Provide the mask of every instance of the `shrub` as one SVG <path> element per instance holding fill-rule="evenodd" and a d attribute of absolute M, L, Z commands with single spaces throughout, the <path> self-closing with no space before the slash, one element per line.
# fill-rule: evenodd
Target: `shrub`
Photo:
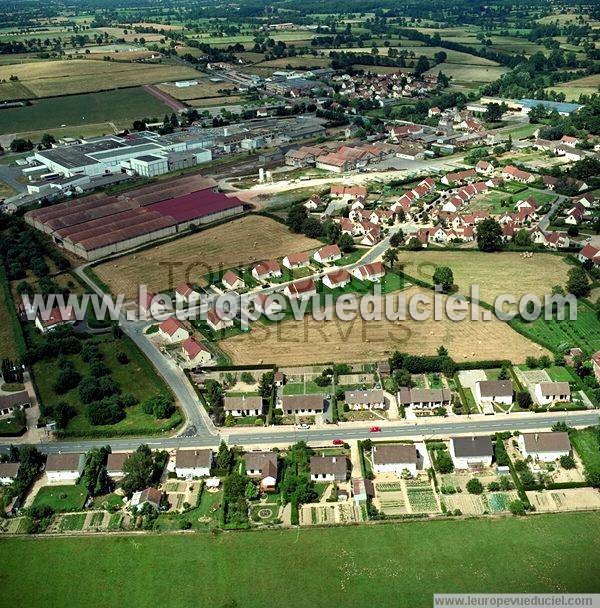
<path fill-rule="evenodd" d="M 467 491 L 471 494 L 477 495 L 482 494 L 484 489 L 482 483 L 476 478 L 472 478 L 467 482 L 466 487 Z"/>
<path fill-rule="evenodd" d="M 525 506 L 520 499 L 515 499 L 509 503 L 509 510 L 513 515 L 517 516 L 521 516 L 525 514 Z"/>
<path fill-rule="evenodd" d="M 575 461 L 573 457 L 569 455 L 564 455 L 560 457 L 560 465 L 565 469 L 572 469 L 576 467 L 576 465 Z"/>

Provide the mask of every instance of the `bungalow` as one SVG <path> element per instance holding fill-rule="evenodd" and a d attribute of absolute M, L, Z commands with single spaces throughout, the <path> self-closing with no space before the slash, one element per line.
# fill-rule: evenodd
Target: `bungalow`
<path fill-rule="evenodd" d="M 315 211 L 319 208 L 323 206 L 324 204 L 322 200 L 319 195 L 313 194 L 303 206 L 309 211 Z"/>
<path fill-rule="evenodd" d="M 474 169 L 471 169 L 458 172 L 452 172 L 445 175 L 440 179 L 441 183 L 447 186 L 459 184 L 468 182 L 477 179 L 477 174 Z"/>
<path fill-rule="evenodd" d="M 185 360 L 190 366 L 194 367 L 208 363 L 212 359 L 212 355 L 206 346 L 192 337 L 190 337 L 181 343 L 182 353 Z"/>
<path fill-rule="evenodd" d="M 214 331 L 218 331 L 226 329 L 234 325 L 233 319 L 228 318 L 223 311 L 215 307 L 211 307 L 211 308 L 207 310 L 206 316 L 206 320 L 209 327 Z"/>
<path fill-rule="evenodd" d="M 343 456 L 312 456 L 310 459 L 310 472 L 312 481 L 335 481 L 344 482 L 347 478 L 347 459 Z"/>
<path fill-rule="evenodd" d="M 375 263 L 366 264 L 358 267 L 353 270 L 353 275 L 357 278 L 361 280 L 369 280 L 373 282 L 378 282 L 385 274 L 385 269 L 384 265 L 380 262 L 373 262 Z"/>
<path fill-rule="evenodd" d="M 195 291 L 191 285 L 187 283 L 183 283 L 178 286 L 175 291 L 175 297 L 176 303 L 186 303 L 192 301 L 197 301 L 201 295 L 196 291 Z"/>
<path fill-rule="evenodd" d="M 475 171 L 480 174 L 487 176 L 492 175 L 494 171 L 494 166 L 490 163 L 486 161 L 482 160 L 477 163 L 475 167 Z"/>
<path fill-rule="evenodd" d="M 231 270 L 227 270 L 224 274 L 221 281 L 222 285 L 229 291 L 243 289 L 245 288 L 245 281 L 235 272 Z"/>
<path fill-rule="evenodd" d="M 560 249 L 569 248 L 570 244 L 570 238 L 565 234 L 557 232 L 552 232 L 545 235 L 545 243 L 548 248 L 555 250 Z"/>
<path fill-rule="evenodd" d="M 568 145 L 558 145 L 555 149 L 555 155 L 564 157 L 573 162 L 575 162 L 583 159 L 586 155 L 584 151 Z"/>
<path fill-rule="evenodd" d="M 352 484 L 352 491 L 354 502 L 359 505 L 367 503 L 369 499 L 372 499 L 375 495 L 373 483 L 371 480 L 363 478 L 352 478 L 351 482 Z"/>
<path fill-rule="evenodd" d="M 278 464 L 277 453 L 270 451 L 268 452 L 250 452 L 245 454 L 244 458 L 246 473 L 250 478 L 260 478 L 260 487 L 262 491 L 273 491 L 276 489 L 278 473 Z"/>
<path fill-rule="evenodd" d="M 472 436 L 470 437 L 451 437 L 449 445 L 449 451 L 453 461 L 455 468 L 463 470 L 471 467 L 490 466 L 492 462 L 493 451 L 491 438 L 488 436 Z"/>
<path fill-rule="evenodd" d="M 366 198 L 367 194 L 367 189 L 363 186 L 354 186 L 332 185 L 330 191 L 330 196 L 333 198 L 339 198 L 347 202 L 348 202 L 359 197 Z"/>
<path fill-rule="evenodd" d="M 571 446 L 568 433 L 564 432 L 541 432 L 537 433 L 526 433 L 519 435 L 517 441 L 519 449 L 525 458 L 531 457 L 534 460 L 538 460 L 544 462 L 552 462 L 558 459 L 562 456 L 568 456 L 571 452 Z"/>
<path fill-rule="evenodd" d="M 251 273 L 254 278 L 258 281 L 263 281 L 268 278 L 277 277 L 281 277 L 282 273 L 279 265 L 277 261 L 273 260 L 269 260 L 258 263 L 254 266 Z"/>
<path fill-rule="evenodd" d="M 84 463 L 84 454 L 74 453 L 54 453 L 48 455 L 45 468 L 46 475 L 48 482 L 57 482 L 74 481 L 78 479 L 83 471 Z"/>
<path fill-rule="evenodd" d="M 564 221 L 567 224 L 571 225 L 575 225 L 579 224 L 582 220 L 584 215 L 582 210 L 577 207 L 573 207 L 568 211 Z"/>
<path fill-rule="evenodd" d="M 212 449 L 177 449 L 175 459 L 175 472 L 177 477 L 187 479 L 202 477 L 209 477 L 213 459 Z"/>
<path fill-rule="evenodd" d="M 171 316 L 159 324 L 158 328 L 158 332 L 161 337 L 173 343 L 180 342 L 189 338 L 190 334 L 181 321 L 179 321 L 175 316 Z"/>
<path fill-rule="evenodd" d="M 163 493 L 156 488 L 150 487 L 138 492 L 135 492 L 132 496 L 130 505 L 137 508 L 139 510 L 148 505 L 157 510 L 159 509 L 163 498 Z"/>
<path fill-rule="evenodd" d="M 408 471 L 413 478 L 417 476 L 418 453 L 415 444 L 392 444 L 388 445 L 373 445 L 371 452 L 374 473 L 393 473 L 400 477 L 404 471 Z"/>
<path fill-rule="evenodd" d="M 124 462 L 128 459 L 130 454 L 121 452 L 122 453 L 109 453 L 107 460 L 106 469 L 108 476 L 112 479 L 118 479 L 123 478 L 126 474 L 124 468 Z"/>
<path fill-rule="evenodd" d="M 475 384 L 475 396 L 478 402 L 483 403 L 501 403 L 507 405 L 513 404 L 513 384 L 511 380 L 487 380 L 485 381 L 477 381 Z"/>
<path fill-rule="evenodd" d="M 5 463 L 0 463 L 0 485 L 8 485 L 12 483 L 16 478 L 20 467 L 20 463 L 16 462 L 7 462 Z"/>
<path fill-rule="evenodd" d="M 164 302 L 153 292 L 146 292 L 139 301 L 139 306 L 140 314 L 151 317 L 158 315 L 164 312 L 166 307 Z"/>
<path fill-rule="evenodd" d="M 337 244 L 325 246 L 318 250 L 313 256 L 316 261 L 323 264 L 333 262 L 337 260 L 341 259 L 342 255 L 341 251 Z"/>
<path fill-rule="evenodd" d="M 345 391 L 344 400 L 351 410 L 361 410 L 384 409 L 386 405 L 383 389 L 373 389 L 371 390 L 365 390 Z"/>
<path fill-rule="evenodd" d="M 282 306 L 273 296 L 269 294 L 262 293 L 254 297 L 251 301 L 257 311 L 268 316 L 278 313 L 282 310 Z"/>
<path fill-rule="evenodd" d="M 72 306 L 67 306 L 63 308 L 59 307 L 52 308 L 50 311 L 39 311 L 35 318 L 35 324 L 41 333 L 46 333 L 55 329 L 60 326 L 69 325 L 74 325 L 76 322 L 75 312 Z"/>
<path fill-rule="evenodd" d="M 586 244 L 577 254 L 577 259 L 583 263 L 587 261 L 591 261 L 595 264 L 600 264 L 600 250 L 590 244 Z"/>
<path fill-rule="evenodd" d="M 289 269 L 296 269 L 305 267 L 309 266 L 310 262 L 310 257 L 308 253 L 304 252 L 299 253 L 291 254 L 285 257 L 282 261 L 283 266 Z"/>
<path fill-rule="evenodd" d="M 594 194 L 589 193 L 579 196 L 573 197 L 573 203 L 581 205 L 587 209 L 593 206 L 595 201 Z"/>
<path fill-rule="evenodd" d="M 322 280 L 323 284 L 327 287 L 331 289 L 340 288 L 344 287 L 351 282 L 352 278 L 350 274 L 347 270 L 342 268 L 342 269 L 334 271 L 325 275 Z"/>
<path fill-rule="evenodd" d="M 534 175 L 526 171 L 521 170 L 516 167 L 511 165 L 506 165 L 503 169 L 501 174 L 503 179 L 510 181 L 517 181 L 521 183 L 530 183 L 535 181 Z"/>
<path fill-rule="evenodd" d="M 31 404 L 29 393 L 25 390 L 0 394 L 0 416 L 5 416 L 12 415 L 16 410 L 20 410 L 29 407 Z"/>
<path fill-rule="evenodd" d="M 398 403 L 406 407 L 411 407 L 415 410 L 432 410 L 439 407 L 446 407 L 450 405 L 452 397 L 452 392 L 448 389 L 422 389 L 416 388 L 400 387 L 398 393 Z"/>
<path fill-rule="evenodd" d="M 541 405 L 547 405 L 559 402 L 569 402 L 571 398 L 570 386 L 568 382 L 540 382 L 535 385 L 534 392 L 537 402 Z"/>
<path fill-rule="evenodd" d="M 288 415 L 299 414 L 305 414 L 314 415 L 323 413 L 325 409 L 325 402 L 324 395 L 320 394 L 308 394 L 304 395 L 283 395 L 281 407 L 284 414 Z"/>
<path fill-rule="evenodd" d="M 230 414 L 234 417 L 251 416 L 260 416 L 263 412 L 263 401 L 261 395 L 226 396 L 224 398 L 224 410 L 226 414 Z"/>
<path fill-rule="evenodd" d="M 579 138 L 567 135 L 563 135 L 560 140 L 562 144 L 566 145 L 567 146 L 574 147 L 581 142 Z"/>
<path fill-rule="evenodd" d="M 289 284 L 284 288 L 284 292 L 287 297 L 297 299 L 304 299 L 309 298 L 317 294 L 317 291 L 315 283 L 313 279 L 309 277 Z"/>

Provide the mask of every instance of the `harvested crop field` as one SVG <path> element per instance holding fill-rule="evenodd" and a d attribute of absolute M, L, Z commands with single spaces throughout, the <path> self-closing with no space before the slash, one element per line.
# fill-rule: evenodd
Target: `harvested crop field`
<path fill-rule="evenodd" d="M 183 282 L 206 284 L 205 277 L 209 272 L 246 265 L 256 261 L 284 256 L 289 254 L 318 248 L 323 243 L 303 236 L 291 233 L 286 227 L 272 219 L 256 215 L 250 215 L 164 244 L 142 252 L 130 254 L 116 260 L 105 262 L 95 268 L 96 274 L 111 287 L 113 293 L 123 293 L 132 298 L 137 292 L 137 285 L 144 282 L 151 291 L 169 290 Z M 173 274 L 171 281 L 169 275 L 169 268 L 172 263 Z"/>
<path fill-rule="evenodd" d="M 405 321 L 391 322 L 386 320 L 366 321 L 359 319 L 345 322 L 337 320 L 327 322 L 315 320 L 307 314 L 303 321 L 288 320 L 277 324 L 264 325 L 256 322 L 249 333 L 221 340 L 218 345 L 231 357 L 234 364 L 249 364 L 258 362 L 276 362 L 280 365 L 301 365 L 313 363 L 374 361 L 385 357 L 396 349 L 413 354 L 433 355 L 442 343 L 456 360 L 509 359 L 522 363 L 528 355 L 539 356 L 546 351 L 514 331 L 506 324 L 498 320 L 453 322 L 444 316 L 442 320 L 417 321 L 409 319 Z M 404 292 L 407 299 L 425 290 L 413 286 Z"/>
<path fill-rule="evenodd" d="M 407 275 L 430 282 L 437 265 L 449 266 L 453 272 L 455 282 L 460 292 L 468 295 L 471 285 L 479 285 L 481 300 L 493 304 L 494 299 L 500 294 L 509 293 L 518 298 L 527 293 L 535 294 L 540 297 L 550 293 L 554 285 L 562 285 L 566 283 L 569 266 L 561 257 L 550 254 L 535 253 L 532 258 L 524 259 L 519 252 L 486 253 L 475 251 L 435 251 L 431 250 L 416 253 L 406 252 L 400 253 L 398 263 Z"/>
<path fill-rule="evenodd" d="M 566 101 L 573 101 L 577 102 L 581 94 L 590 95 L 598 92 L 600 85 L 600 74 L 596 74 L 566 82 L 561 83 L 555 86 L 547 88 L 558 93 L 564 93 Z"/>
<path fill-rule="evenodd" d="M 211 82 L 209 78 L 193 78 L 192 80 L 197 80 L 199 84 L 185 87 L 178 87 L 171 83 L 158 85 L 157 88 L 174 98 L 183 101 L 188 100 L 223 96 L 220 91 L 227 89 L 228 90 L 235 88 L 233 84 L 228 81 L 216 83 Z"/>
<path fill-rule="evenodd" d="M 197 74 L 196 70 L 177 64 L 146 64 L 83 60 L 67 60 L 65 61 L 49 61 L 15 65 L 0 66 L 0 80 L 7 79 L 12 75 L 17 75 L 20 83 L 39 97 L 63 95 L 96 91 L 111 88 L 128 87 L 144 84 L 150 84 L 182 78 L 192 78 Z"/>

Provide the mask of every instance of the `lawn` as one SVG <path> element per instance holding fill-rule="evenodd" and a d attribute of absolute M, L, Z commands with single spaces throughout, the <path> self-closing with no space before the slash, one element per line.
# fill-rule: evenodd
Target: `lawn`
<path fill-rule="evenodd" d="M 531 188 L 527 188 L 512 196 L 511 201 L 516 204 L 518 201 L 528 199 L 526 198 L 532 197 L 536 199 L 538 203 L 542 205 L 553 202 L 556 198 L 556 195 L 551 194 L 535 189 Z"/>
<path fill-rule="evenodd" d="M 418 608 L 432 605 L 432 592 L 552 593 L 557 591 L 590 592 L 598 590 L 600 544 L 596 542 L 600 529 L 600 513 L 575 513 L 566 515 L 540 515 L 528 518 L 476 519 L 465 521 L 412 522 L 395 525 L 345 527 L 212 535 L 111 536 L 78 538 L 2 538 L 0 548 L 9 557 L 3 565 L 2 606 L 62 606 L 67 596 L 71 607 L 98 605 L 109 607 L 145 605 L 149 600 L 173 608 L 195 605 L 223 606 L 227 604 L 248 608 L 290 606 L 297 608 L 330 606 L 332 601 L 350 606 L 406 607 Z M 256 563 L 262 564 L 261 585 L 256 584 Z M 157 567 L 170 575 L 157 576 Z M 488 557 L 493 546 L 494 560 Z M 48 564 L 53 574 L 48 578 Z M 197 584 L 210 579 L 210 584 Z"/>
<path fill-rule="evenodd" d="M 79 398 L 77 387 L 59 396 L 53 391 L 53 384 L 59 372 L 55 359 L 45 359 L 34 364 L 33 369 L 40 398 L 44 405 L 50 405 L 61 399 L 76 408 L 77 415 L 69 421 L 68 426 L 62 433 L 69 436 L 136 434 L 156 434 L 170 429 L 177 425 L 181 419 L 181 415 L 177 410 L 170 419 L 160 420 L 144 412 L 141 405 L 143 400 L 160 393 L 168 394 L 168 389 L 144 356 L 126 336 L 117 339 L 97 337 L 92 339 L 98 343 L 100 351 L 103 355 L 103 362 L 110 368 L 113 378 L 121 388 L 123 394 L 131 394 L 138 399 L 138 403 L 126 409 L 126 417 L 116 424 L 104 426 L 91 426 L 85 414 L 85 407 Z M 72 361 L 77 371 L 84 377 L 89 376 L 89 365 L 83 362 L 79 355 L 70 355 L 66 357 Z M 122 364 L 117 361 L 117 354 L 121 351 L 127 352 L 129 363 Z"/>
<path fill-rule="evenodd" d="M 572 321 L 568 320 L 568 313 L 565 313 L 565 320 L 561 321 L 554 319 L 546 320 L 542 317 L 529 323 L 518 320 L 511 321 L 511 326 L 518 330 L 519 332 L 553 351 L 560 351 L 568 347 L 579 347 L 589 356 L 600 349 L 600 324 L 595 311 L 586 304 L 580 301 L 578 303 L 577 319 Z"/>
<path fill-rule="evenodd" d="M 66 485 L 62 486 L 56 485 L 54 486 L 45 486 L 40 489 L 35 498 L 33 504 L 35 506 L 49 506 L 53 508 L 55 512 L 60 512 L 77 511 L 82 510 L 87 497 L 87 490 L 81 485 Z"/>
<path fill-rule="evenodd" d="M 570 432 L 570 438 L 573 445 L 578 454 L 585 465 L 591 467 L 600 468 L 600 444 L 597 433 L 597 429 L 593 427 L 589 427 L 584 429 L 576 430 Z"/>
<path fill-rule="evenodd" d="M 194 529 L 204 529 L 217 519 L 221 511 L 221 504 L 223 495 L 223 491 L 213 492 L 208 492 L 204 487 L 201 491 L 199 504 L 195 508 L 183 513 L 161 513 L 157 519 L 155 525 L 157 530 L 176 530 L 180 529 L 186 525 L 190 525 Z"/>
<path fill-rule="evenodd" d="M 112 133 L 113 129 L 107 121 L 111 121 L 122 127 L 130 127 L 133 120 L 142 117 L 156 117 L 161 120 L 166 112 L 172 112 L 169 108 L 143 89 L 136 87 L 102 92 L 34 100 L 31 106 L 4 109 L 0 114 L 0 133 L 23 133 L 28 134 L 33 131 L 61 129 L 60 135 L 64 135 L 65 126 L 70 129 L 72 135 L 85 135 L 86 130 L 92 124 L 95 130 L 101 129 L 105 133 Z M 77 131 L 80 125 L 82 132 Z M 98 123 L 104 123 L 103 127 Z"/>

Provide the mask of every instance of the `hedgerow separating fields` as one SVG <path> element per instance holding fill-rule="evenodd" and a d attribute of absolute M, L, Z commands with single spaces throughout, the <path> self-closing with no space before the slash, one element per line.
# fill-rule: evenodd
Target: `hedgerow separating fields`
<path fill-rule="evenodd" d="M 576 513 L 567 515 L 539 515 L 520 519 L 512 518 L 408 523 L 392 525 L 219 534 L 123 536 L 30 539 L 8 538 L 0 540 L 0 551 L 11 558 L 3 562 L 0 606 L 63 607 L 66 597 L 71 608 L 92 606 L 144 606 L 150 602 L 172 608 L 195 606 L 221 606 L 234 601 L 239 608 L 303 607 L 328 607 L 337 602 L 353 608 L 368 605 L 382 607 L 417 608 L 431 606 L 433 592 L 484 592 L 505 593 L 528 592 L 597 592 L 600 572 L 600 513 Z M 256 582 L 256 563 L 261 564 L 261 583 Z"/>

